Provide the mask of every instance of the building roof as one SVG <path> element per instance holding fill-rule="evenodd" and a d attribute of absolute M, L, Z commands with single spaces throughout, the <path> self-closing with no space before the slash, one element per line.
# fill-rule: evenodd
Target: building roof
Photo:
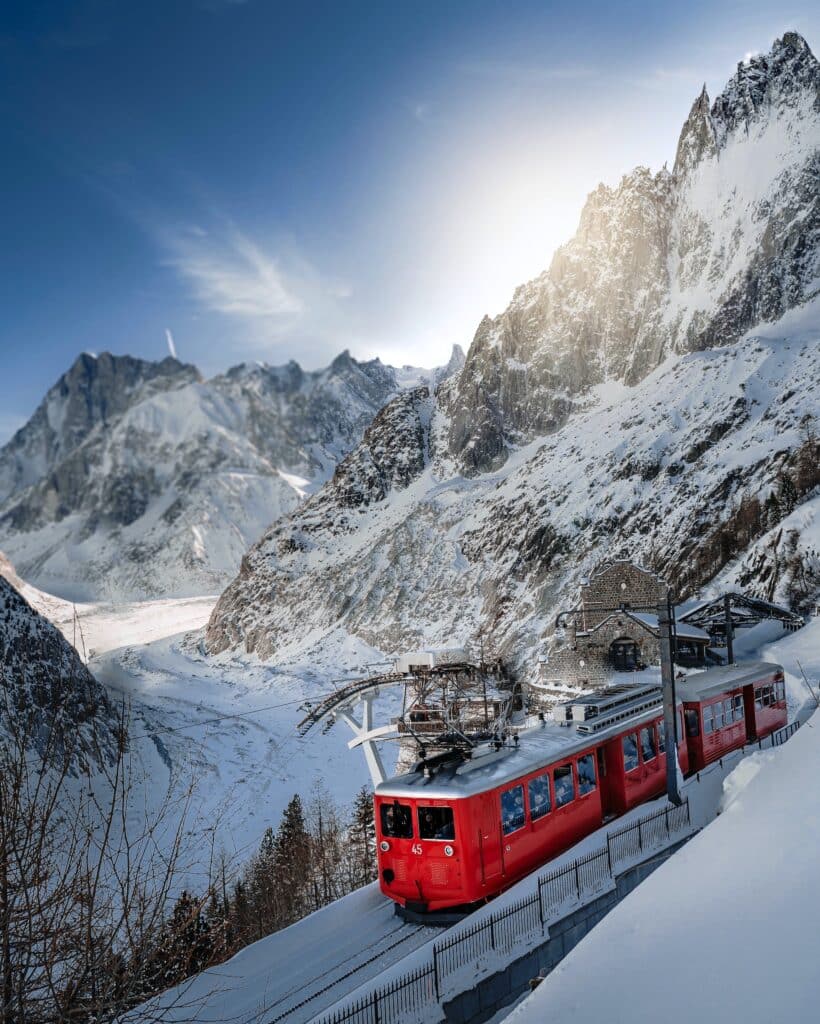
<path fill-rule="evenodd" d="M 658 615 L 634 611 L 627 608 L 615 612 L 610 613 L 607 617 L 590 629 L 576 632 L 576 636 L 589 636 L 611 621 L 616 616 L 625 615 L 649 631 L 655 636 L 659 635 Z M 711 638 L 707 632 L 697 627 L 682 623 L 676 623 L 676 635 L 683 639 L 691 639 L 709 643 Z"/>
<path fill-rule="evenodd" d="M 701 640 L 708 643 L 711 639 L 709 633 L 704 630 L 686 623 L 675 622 L 675 632 L 678 638 Z M 641 622 L 657 634 L 659 633 L 658 616 L 653 614 L 633 612 L 628 610 L 625 612 L 632 618 Z"/>

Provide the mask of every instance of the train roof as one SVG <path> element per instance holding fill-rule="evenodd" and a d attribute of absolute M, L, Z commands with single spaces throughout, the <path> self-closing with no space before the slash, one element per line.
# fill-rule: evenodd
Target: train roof
<path fill-rule="evenodd" d="M 602 741 L 657 718 L 662 712 L 662 692 L 659 686 L 621 686 L 584 696 L 571 702 L 573 709 L 581 706 L 596 707 L 596 712 L 563 724 L 553 721 L 522 731 L 517 746 L 507 745 L 497 751 L 488 748 L 484 757 L 475 753 L 471 760 L 443 763 L 432 773 L 426 773 L 423 769 L 396 776 L 378 785 L 375 792 L 378 796 L 444 799 L 456 799 L 470 796 L 515 780 L 536 770 L 596 746 Z"/>
<path fill-rule="evenodd" d="M 676 684 L 676 694 L 679 699 L 688 702 L 696 702 L 762 679 L 783 670 L 781 665 L 765 662 L 751 662 L 717 667 L 704 672 L 688 676 L 685 680 Z"/>

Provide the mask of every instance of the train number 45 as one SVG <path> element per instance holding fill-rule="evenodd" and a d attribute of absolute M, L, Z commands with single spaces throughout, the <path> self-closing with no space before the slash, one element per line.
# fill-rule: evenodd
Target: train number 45
<path fill-rule="evenodd" d="M 419 843 L 413 843 L 411 849 L 414 854 L 418 855 L 422 855 L 423 851 L 423 846 Z"/>

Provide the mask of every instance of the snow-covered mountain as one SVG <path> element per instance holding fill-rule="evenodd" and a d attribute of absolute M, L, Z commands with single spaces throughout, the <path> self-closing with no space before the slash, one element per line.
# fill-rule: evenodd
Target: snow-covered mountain
<path fill-rule="evenodd" d="M 817 62 L 803 38 L 789 32 L 767 53 L 742 64 L 711 108 L 705 90 L 697 98 L 681 132 L 673 172 L 637 167 L 612 188 L 601 184 L 587 199 L 575 237 L 557 251 L 547 272 L 517 290 L 508 309 L 498 317 L 481 321 L 459 381 L 442 395 L 441 404 L 448 416 L 445 447 L 466 474 L 497 468 L 512 447 L 563 425 L 589 386 L 611 379 L 634 385 L 669 355 L 732 343 L 757 323 L 774 321 L 787 310 L 810 299 L 820 288 L 820 149 L 820 84 Z"/>
<path fill-rule="evenodd" d="M 376 412 L 405 386 L 440 379 L 447 371 L 396 370 L 377 361 L 358 362 L 345 351 L 325 369 L 306 373 L 295 361 L 281 367 L 242 364 L 206 382 L 195 368 L 168 357 L 158 364 L 122 356 L 83 354 L 52 388 L 30 420 L 0 452 L 0 543 L 25 579 L 48 591 L 72 597 L 122 599 L 218 592 L 236 570 L 243 553 L 271 521 L 297 507 L 304 495 L 326 479 L 341 457 L 355 445 Z M 451 370 L 460 368 L 459 352 L 454 353 Z"/>
<path fill-rule="evenodd" d="M 105 690 L 93 677 L 71 645 L 55 627 L 29 604 L 9 580 L 16 578 L 8 561 L 0 554 L 0 743 L 12 732 L 17 740 L 24 738 L 55 766 L 63 756 L 69 757 L 74 773 L 82 766 L 93 767 L 113 759 L 117 748 L 117 714 Z"/>
<path fill-rule="evenodd" d="M 439 386 L 410 390 L 385 407 L 328 484 L 295 513 L 277 522 L 243 560 L 241 572 L 216 606 L 207 631 L 208 650 L 245 649 L 270 658 L 299 636 L 317 637 L 342 629 L 385 651 L 416 644 L 478 639 L 532 669 L 558 610 L 574 600 L 577 581 L 605 556 L 637 557 L 666 575 L 684 597 L 722 572 L 782 600 L 795 596 L 796 578 L 818 517 L 817 440 L 810 423 L 820 399 L 820 69 L 803 38 L 789 32 L 767 53 L 744 63 L 712 106 L 701 92 L 683 128 L 673 172 L 636 169 L 614 189 L 601 186 L 588 198 L 576 237 L 556 253 L 548 272 L 518 290 L 500 318 L 482 320 L 461 372 Z M 801 600 L 818 584 L 810 576 Z"/>

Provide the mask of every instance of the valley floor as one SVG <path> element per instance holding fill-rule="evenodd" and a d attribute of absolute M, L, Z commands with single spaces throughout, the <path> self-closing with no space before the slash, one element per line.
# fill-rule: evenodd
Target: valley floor
<path fill-rule="evenodd" d="M 241 864 L 254 852 L 266 827 L 276 827 L 284 807 L 296 791 L 309 804 L 312 787 L 320 783 L 338 804 L 349 804 L 360 787 L 370 781 L 362 754 L 346 746 L 351 734 L 340 724 L 323 737 L 318 730 L 303 740 L 296 733 L 303 701 L 331 691 L 343 677 L 368 673 L 367 663 L 378 660 L 379 653 L 344 636 L 322 645 L 323 655 L 308 651 L 288 664 L 272 665 L 253 658 L 206 658 L 201 651 L 202 630 L 216 600 L 212 597 L 136 602 L 124 605 L 92 604 L 74 606 L 28 587 L 28 599 L 53 620 L 69 640 L 85 653 L 92 673 L 131 708 L 132 770 L 150 817 L 169 799 L 192 793 L 186 826 L 192 874 L 186 884 L 202 885 L 201 871 L 193 868 L 194 860 L 205 864 L 224 853 L 230 862 Z M 401 696 L 394 693 L 382 698 L 385 714 Z"/>

